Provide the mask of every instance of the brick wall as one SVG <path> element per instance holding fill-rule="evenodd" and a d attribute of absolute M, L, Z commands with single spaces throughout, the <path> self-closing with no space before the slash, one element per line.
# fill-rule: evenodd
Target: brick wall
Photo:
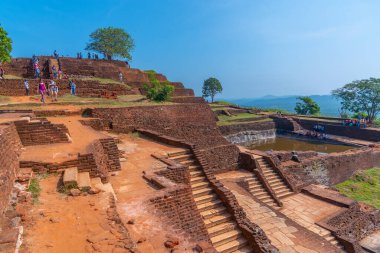
<path fill-rule="evenodd" d="M 16 131 L 15 126 L 12 124 L 8 125 L 1 125 L 0 128 L 0 219 L 3 214 L 8 204 L 9 200 L 10 194 L 13 188 L 15 178 L 19 168 L 18 158 L 19 158 L 21 147 L 21 143 Z"/>
<path fill-rule="evenodd" d="M 99 97 L 103 94 L 130 95 L 128 94 L 140 94 L 138 90 L 131 89 L 125 85 L 112 83 L 113 84 L 104 84 L 94 81 L 75 80 L 77 87 L 77 95 L 81 96 L 94 97 Z M 22 79 L 8 79 L 4 80 L 0 80 L 0 95 L 9 96 L 24 96 L 25 94 L 24 84 Z M 59 87 L 59 95 L 70 94 L 69 81 L 67 80 L 55 80 Z M 37 95 L 38 81 L 34 79 L 29 81 L 29 95 Z M 44 80 L 46 85 L 48 85 L 48 80 Z"/>
<path fill-rule="evenodd" d="M 350 150 L 338 153 L 333 153 L 326 155 L 318 155 L 307 159 L 301 160 L 301 163 L 284 164 L 279 167 L 286 175 L 296 189 L 300 189 L 305 186 L 314 183 L 328 185 L 334 185 L 342 182 L 348 179 L 356 171 L 362 169 L 366 169 L 380 166 L 380 146 L 376 146 L 372 148 L 367 147 L 363 148 Z"/>
<path fill-rule="evenodd" d="M 68 129 L 62 124 L 52 124 L 44 118 L 39 121 L 35 122 L 28 122 L 27 120 L 17 121 L 14 122 L 17 131 L 21 141 L 24 146 L 37 145 L 45 144 L 62 143 L 69 142 L 68 133 Z"/>
<path fill-rule="evenodd" d="M 171 100 L 172 102 L 177 103 L 205 103 L 205 102 L 204 98 L 200 97 L 192 97 L 186 96 L 188 97 L 184 96 L 186 97 L 172 97 Z"/>

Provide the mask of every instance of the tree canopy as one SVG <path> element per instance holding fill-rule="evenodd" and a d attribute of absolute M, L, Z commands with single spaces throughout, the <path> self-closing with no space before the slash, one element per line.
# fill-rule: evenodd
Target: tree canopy
<path fill-rule="evenodd" d="M 11 56 L 10 54 L 12 50 L 12 41 L 10 37 L 8 37 L 8 34 L 3 27 L 0 26 L 0 62 L 8 62 L 11 60 Z"/>
<path fill-rule="evenodd" d="M 341 105 L 342 109 L 350 111 L 354 113 L 366 113 L 370 122 L 372 122 L 376 117 L 380 110 L 380 79 L 374 78 L 368 78 L 370 79 L 357 80 L 345 85 L 341 88 L 332 91 L 332 95 L 341 100 Z"/>
<path fill-rule="evenodd" d="M 221 93 L 223 89 L 221 84 L 219 80 L 213 77 L 211 77 L 204 81 L 204 82 L 202 90 L 203 97 L 211 97 L 211 100 L 213 103 L 214 99 L 214 98 L 217 93 Z"/>
<path fill-rule="evenodd" d="M 298 101 L 299 99 L 300 101 L 296 103 L 295 110 L 297 114 L 308 115 L 315 115 L 320 113 L 320 108 L 318 104 L 308 96 L 300 96 L 302 97 L 297 97 Z"/>
<path fill-rule="evenodd" d="M 135 48 L 134 42 L 131 36 L 127 32 L 120 28 L 106 27 L 108 28 L 100 28 L 90 34 L 90 41 L 86 46 L 85 50 L 98 52 L 104 55 L 107 59 L 111 60 L 113 57 L 118 56 L 125 58 L 132 61 L 131 51 Z"/>

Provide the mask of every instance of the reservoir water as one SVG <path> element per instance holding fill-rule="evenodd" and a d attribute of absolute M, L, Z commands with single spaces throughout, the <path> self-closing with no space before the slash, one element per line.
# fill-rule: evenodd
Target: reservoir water
<path fill-rule="evenodd" d="M 265 151 L 273 150 L 278 151 L 314 151 L 322 153 L 342 152 L 351 149 L 356 148 L 352 146 L 328 143 L 319 140 L 299 139 L 277 136 L 276 138 L 272 138 L 263 140 L 256 141 L 250 144 L 247 148 L 254 149 Z"/>

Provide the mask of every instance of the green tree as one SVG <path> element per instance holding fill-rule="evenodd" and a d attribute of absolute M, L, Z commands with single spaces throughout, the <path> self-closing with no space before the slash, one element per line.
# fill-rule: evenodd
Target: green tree
<path fill-rule="evenodd" d="M 366 113 L 370 122 L 373 122 L 380 110 L 380 79 L 374 78 L 368 78 L 370 79 L 357 80 L 345 85 L 341 88 L 332 91 L 332 95 L 341 100 L 341 108 L 345 109 L 354 113 Z"/>
<path fill-rule="evenodd" d="M 145 72 L 148 76 L 148 78 L 150 82 L 150 84 L 146 84 L 144 85 L 144 89 L 147 93 L 147 98 L 154 101 L 159 102 L 161 102 L 169 100 L 174 90 L 174 86 L 172 84 L 171 86 L 169 82 L 161 82 L 157 80 L 155 71 L 149 70 L 151 71 L 145 71 Z"/>
<path fill-rule="evenodd" d="M 11 60 L 11 56 L 10 54 L 12 50 L 12 41 L 3 27 L 0 26 L 0 63 L 3 62 L 8 62 Z"/>
<path fill-rule="evenodd" d="M 302 97 L 297 97 L 298 100 L 300 100 L 300 102 L 297 102 L 295 108 L 295 110 L 297 114 L 308 115 L 315 115 L 320 113 L 320 108 L 318 104 L 308 96 L 300 96 Z"/>
<path fill-rule="evenodd" d="M 211 77 L 206 80 L 205 80 L 203 85 L 202 92 L 203 97 L 211 97 L 211 101 L 213 102 L 214 100 L 214 98 L 217 93 L 221 93 L 223 89 L 221 84 L 219 80 L 213 77 Z"/>
<path fill-rule="evenodd" d="M 135 48 L 134 42 L 131 36 L 127 32 L 120 28 L 106 27 L 108 28 L 100 28 L 90 34 L 90 41 L 86 46 L 85 50 L 98 52 L 102 54 L 110 61 L 114 56 L 119 56 L 127 59 L 132 61 L 131 51 Z"/>

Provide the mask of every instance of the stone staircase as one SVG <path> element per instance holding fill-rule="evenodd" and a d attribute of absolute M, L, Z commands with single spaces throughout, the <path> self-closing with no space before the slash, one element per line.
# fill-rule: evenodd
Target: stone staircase
<path fill-rule="evenodd" d="M 264 175 L 273 191 L 275 192 L 275 194 L 279 199 L 284 198 L 292 194 L 294 194 L 293 193 L 286 183 L 285 183 L 281 177 L 266 160 L 262 157 L 256 157 L 255 159 L 257 160 L 262 170 Z"/>
<path fill-rule="evenodd" d="M 264 187 L 257 177 L 257 176 L 253 174 L 251 177 L 247 177 L 245 180 L 248 184 L 249 190 L 251 194 L 264 203 L 276 209 L 279 208 L 278 204 L 276 203 L 274 199 L 268 192 Z"/>
<path fill-rule="evenodd" d="M 244 253 L 253 252 L 247 241 L 242 234 L 236 223 L 232 218 L 219 198 L 210 185 L 199 163 L 195 159 L 193 155 L 190 151 L 179 151 L 181 152 L 169 153 L 169 158 L 189 167 L 191 178 L 191 185 L 193 196 L 199 211 L 202 217 L 212 243 L 216 250 L 220 253 Z"/>

